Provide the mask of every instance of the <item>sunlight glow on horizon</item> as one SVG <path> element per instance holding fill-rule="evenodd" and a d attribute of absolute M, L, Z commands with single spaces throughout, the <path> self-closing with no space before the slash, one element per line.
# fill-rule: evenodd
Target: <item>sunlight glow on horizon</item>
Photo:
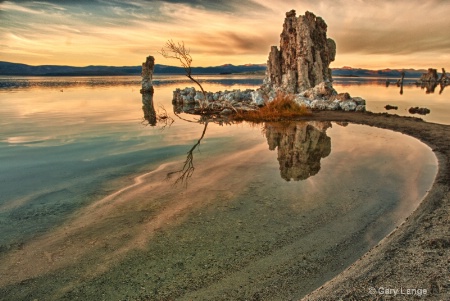
<path fill-rule="evenodd" d="M 60 65 L 83 66 L 91 65 L 132 66 L 140 65 L 149 54 L 155 56 L 157 64 L 177 65 L 176 61 L 163 58 L 159 52 L 167 40 L 182 41 L 190 48 L 194 66 L 214 66 L 226 64 L 242 65 L 266 63 L 271 44 L 279 46 L 279 37 L 286 12 L 294 8 L 299 16 L 307 10 L 323 18 L 328 25 L 328 36 L 337 42 L 337 58 L 329 67 L 336 68 L 346 66 L 375 69 L 394 68 L 445 68 L 450 61 L 450 41 L 444 28 L 450 28 L 450 1 L 441 0 L 421 1 L 417 0 L 411 1 L 402 0 L 376 3 L 367 0 L 357 1 L 314 1 L 310 0 L 273 2 L 268 0 L 232 0 L 225 2 L 179 0 L 176 4 L 165 0 L 148 2 L 139 0 L 126 3 L 117 0 L 105 1 L 94 0 L 90 2 L 48 0 L 43 2 L 23 1 L 4 1 L 0 3 L 1 25 L 0 60 L 33 65 Z"/>

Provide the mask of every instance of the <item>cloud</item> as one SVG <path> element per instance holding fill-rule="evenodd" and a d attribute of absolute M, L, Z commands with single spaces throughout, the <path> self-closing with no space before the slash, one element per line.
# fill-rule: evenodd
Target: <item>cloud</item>
<path fill-rule="evenodd" d="M 200 65 L 210 65 L 214 63 L 258 63 L 266 61 L 270 45 L 279 45 L 279 37 L 286 11 L 296 8 L 298 16 L 308 10 L 323 18 L 328 25 L 328 36 L 336 41 L 338 50 L 336 64 L 346 58 L 345 66 L 361 57 L 373 56 L 379 58 L 410 56 L 416 58 L 417 53 L 443 57 L 440 53 L 450 51 L 450 43 L 445 30 L 450 27 L 450 1 L 442 0 L 421 1 L 417 0 L 378 1 L 360 0 L 337 0 L 333 1 L 317 0 L 286 0 L 282 1 L 262 0 L 232 0 L 228 1 L 184 0 L 133 0 L 129 1 L 109 0 L 51 0 L 29 1 L 0 1 L 0 12 L 2 20 L 0 24 L 0 52 L 3 60 L 20 61 L 25 63 L 44 64 L 49 62 L 35 60 L 36 55 L 30 55 L 28 60 L 25 54 L 34 52 L 40 56 L 51 57 L 53 62 L 67 63 L 66 60 L 81 62 L 85 60 L 87 64 L 110 64 L 131 65 L 149 54 L 156 54 L 168 39 L 185 42 Z M 14 51 L 21 55 L 15 58 Z"/>
<path fill-rule="evenodd" d="M 196 34 L 190 37 L 190 40 L 195 41 L 200 41 L 194 49 L 195 49 L 203 54 L 229 55 L 252 54 L 261 54 L 268 55 L 269 47 L 271 41 L 267 36 L 259 33 L 254 33 L 250 32 L 242 33 L 234 31 L 219 31 L 212 34 L 206 33 Z"/>
<path fill-rule="evenodd" d="M 233 12 L 240 13 L 244 10 L 266 10 L 265 6 L 251 0 L 238 0 L 216 1 L 194 0 L 172 0 L 156 1 L 148 0 L 144 2 L 152 2 L 150 3 L 159 2 L 163 2 L 169 4 L 179 4 L 192 7 L 193 8 L 207 11 L 220 12 Z"/>

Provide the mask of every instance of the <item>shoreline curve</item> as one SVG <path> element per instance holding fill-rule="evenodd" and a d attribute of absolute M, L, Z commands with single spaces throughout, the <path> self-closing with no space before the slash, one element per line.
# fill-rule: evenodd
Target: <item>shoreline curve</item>
<path fill-rule="evenodd" d="M 446 300 L 450 295 L 450 279 L 448 278 L 450 258 L 450 125 L 446 125 L 426 122 L 419 118 L 398 116 L 384 113 L 327 111 L 321 111 L 300 120 L 309 120 L 343 122 L 366 125 L 396 131 L 413 137 L 421 141 L 430 147 L 438 159 L 438 171 L 434 182 L 430 190 L 413 213 L 399 226 L 364 255 L 335 277 L 301 299 L 302 301 L 323 300 L 383 300 L 393 297 L 397 300 L 410 300 L 414 298 L 423 298 L 427 300 Z"/>

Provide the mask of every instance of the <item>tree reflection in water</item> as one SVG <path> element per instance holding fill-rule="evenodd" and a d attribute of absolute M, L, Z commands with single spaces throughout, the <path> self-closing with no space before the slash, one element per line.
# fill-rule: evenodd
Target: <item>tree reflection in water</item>
<path fill-rule="evenodd" d="M 208 124 L 208 120 L 204 123 L 204 127 L 201 135 L 197 142 L 195 143 L 187 153 L 187 156 L 182 168 L 181 169 L 176 171 L 170 172 L 166 175 L 169 180 L 173 175 L 178 174 L 179 174 L 179 176 L 174 183 L 175 185 L 179 183 L 185 184 L 183 185 L 187 187 L 188 181 L 192 176 L 195 169 L 194 164 L 194 160 L 193 162 L 194 157 L 193 153 L 196 148 L 200 145 L 202 139 L 203 139 L 207 129 Z"/>

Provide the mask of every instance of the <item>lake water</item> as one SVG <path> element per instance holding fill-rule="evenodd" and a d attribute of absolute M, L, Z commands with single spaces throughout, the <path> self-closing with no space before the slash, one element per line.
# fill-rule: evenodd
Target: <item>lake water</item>
<path fill-rule="evenodd" d="M 390 85 L 386 87 L 386 79 L 378 78 L 349 78 L 335 77 L 333 85 L 338 92 L 347 92 L 354 96 L 360 96 L 367 100 L 367 110 L 378 113 L 385 112 L 402 116 L 413 116 L 421 118 L 426 121 L 435 123 L 450 124 L 450 88 L 438 85 L 435 87 L 422 87 L 415 85 L 416 79 L 405 79 L 403 87 L 399 87 L 395 84 L 396 79 L 389 78 Z M 412 107 L 422 107 L 430 109 L 430 114 L 425 115 L 411 114 L 407 111 Z M 398 106 L 398 110 L 388 110 L 384 109 L 386 105 Z"/>
<path fill-rule="evenodd" d="M 432 184 L 437 169 L 435 156 L 427 146 L 406 135 L 360 125 L 318 122 L 269 123 L 257 125 L 242 123 L 199 122 L 195 116 L 173 114 L 171 100 L 173 89 L 192 85 L 180 76 L 160 76 L 155 79 L 154 109 L 162 113 L 165 109 L 175 122 L 149 126 L 142 100 L 139 77 L 29 78 L 0 78 L 0 296 L 5 300 L 199 300 L 289 299 L 301 297 L 344 269 L 402 222 L 417 206 Z M 336 81 L 335 89 L 366 98 L 369 110 L 375 110 L 384 104 L 399 104 L 399 114 L 408 105 L 421 106 L 422 96 L 433 111 L 423 119 L 447 124 L 448 100 L 442 100 L 446 93 L 431 95 L 408 86 L 399 98 L 397 89 L 369 82 L 359 83 Z M 207 91 L 253 88 L 259 86 L 262 79 L 249 76 L 201 76 Z"/>

